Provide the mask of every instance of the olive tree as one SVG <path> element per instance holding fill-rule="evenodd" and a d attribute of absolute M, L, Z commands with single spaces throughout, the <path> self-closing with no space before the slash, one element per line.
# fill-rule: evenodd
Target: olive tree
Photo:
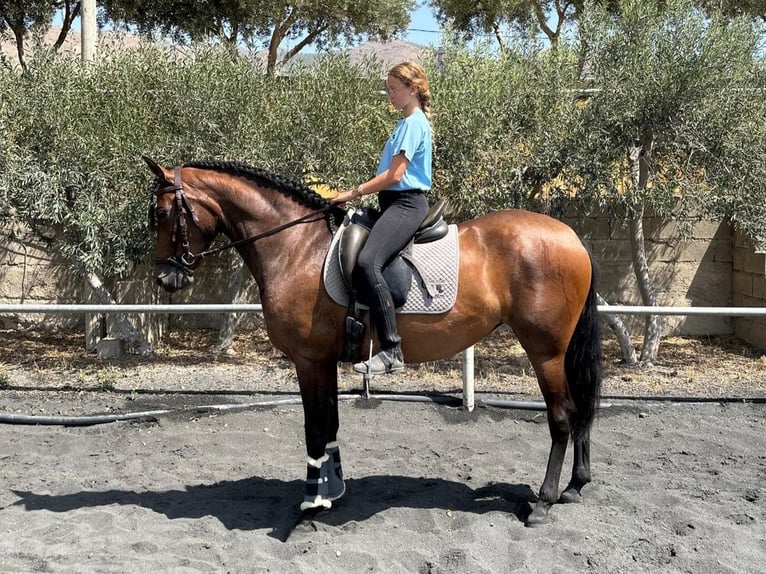
<path fill-rule="evenodd" d="M 11 36 L 16 47 L 16 55 L 19 64 L 24 70 L 27 66 L 26 57 L 26 44 L 30 33 L 46 32 L 50 27 L 55 14 L 60 12 L 62 24 L 58 35 L 52 47 L 54 50 L 58 50 L 63 44 L 74 21 L 79 16 L 80 8 L 80 2 L 75 0 L 60 0 L 56 1 L 44 0 L 0 0 L 0 39 L 6 34 Z"/>
<path fill-rule="evenodd" d="M 507 36 L 510 31 L 515 38 L 542 35 L 553 49 L 557 48 L 559 41 L 569 30 L 576 29 L 577 24 L 587 13 L 591 6 L 597 5 L 617 16 L 621 11 L 621 2 L 617 0 L 489 0 L 478 2 L 471 0 L 430 0 L 429 4 L 435 9 L 438 20 L 469 39 L 488 34 L 494 37 L 501 52 L 512 47 L 512 39 Z M 766 19 L 766 4 L 761 0 L 694 0 L 695 7 L 731 18 L 742 16 Z M 662 9 L 666 6 L 668 0 L 646 0 L 643 4 Z"/>
<path fill-rule="evenodd" d="M 548 198 L 542 191 L 543 181 L 554 180 L 567 156 L 560 144 L 575 116 L 577 103 L 569 92 L 578 79 L 577 55 L 571 51 L 546 51 L 516 47 L 494 57 L 485 43 L 470 49 L 449 42 L 442 52 L 439 65 L 429 70 L 434 98 L 433 118 L 434 138 L 434 193 L 449 197 L 452 211 L 457 217 L 466 218 L 509 206 L 542 210 L 548 209 Z"/>
<path fill-rule="evenodd" d="M 761 27 L 748 18 L 729 20 L 719 16 L 710 17 L 695 8 L 693 1 L 669 0 L 666 6 L 626 0 L 616 17 L 592 5 L 579 25 L 578 39 L 581 50 L 587 52 L 592 70 L 592 81 L 598 90 L 581 109 L 580 131 L 572 134 L 577 140 L 568 170 L 573 181 L 583 182 L 579 192 L 625 214 L 632 246 L 633 265 L 644 305 L 658 305 L 648 266 L 642 220 L 646 211 L 681 221 L 714 213 L 727 216 L 751 236 L 766 199 L 766 180 L 757 181 L 742 170 L 749 159 L 763 165 L 764 149 L 763 128 L 763 82 L 755 72 Z M 651 363 L 657 359 L 662 324 L 658 314 L 647 316 L 640 362 Z M 753 164 L 751 173 L 762 173 L 763 168 Z M 750 185 L 748 189 L 741 188 L 745 177 Z"/>
<path fill-rule="evenodd" d="M 242 43 L 255 48 L 267 48 L 267 73 L 274 74 L 279 64 L 284 64 L 309 45 L 325 50 L 347 44 L 363 37 L 389 38 L 402 33 L 409 21 L 409 14 L 415 4 L 410 0 L 369 0 L 365 2 L 349 2 L 345 0 L 303 0 L 299 1 L 271 0 L 224 0 L 205 2 L 185 0 L 103 0 L 106 18 L 118 24 L 135 27 L 142 33 L 168 35 L 177 40 L 190 41 L 219 41 L 236 48 Z M 291 47 L 284 50 L 284 44 L 291 40 Z"/>

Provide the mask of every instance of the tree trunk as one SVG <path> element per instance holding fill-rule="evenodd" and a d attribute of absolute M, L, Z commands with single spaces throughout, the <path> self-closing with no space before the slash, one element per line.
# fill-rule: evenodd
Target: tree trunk
<path fill-rule="evenodd" d="M 556 30 L 551 29 L 549 25 L 552 17 L 550 11 L 546 11 L 542 4 L 539 0 L 532 1 L 532 8 L 535 14 L 539 28 L 547 37 L 553 50 L 557 50 L 559 36 L 564 22 L 565 10 L 556 2 L 555 10 L 557 18 L 556 21 Z"/>
<path fill-rule="evenodd" d="M 647 260 L 643 227 L 644 206 L 641 206 L 633 216 L 628 219 L 629 227 L 632 262 L 643 304 L 647 306 L 657 306 L 656 294 L 652 284 Z M 649 160 L 653 144 L 653 138 L 651 134 L 645 134 L 642 140 L 629 148 L 629 160 L 635 194 L 645 189 L 649 174 Z M 649 365 L 656 363 L 662 331 L 662 321 L 660 315 L 647 315 L 645 321 L 644 340 L 640 356 L 640 364 Z"/>
<path fill-rule="evenodd" d="M 605 320 L 615 335 L 620 345 L 622 358 L 623 363 L 627 366 L 636 366 L 638 362 L 635 351 L 632 345 L 630 335 L 621 319 L 617 315 L 609 314 L 604 314 Z M 608 303 L 597 293 L 597 300 L 599 305 L 608 306 Z"/>
<path fill-rule="evenodd" d="M 58 51 L 64 43 L 74 20 L 79 16 L 80 8 L 80 2 L 75 2 L 73 7 L 71 0 L 66 0 L 64 3 L 64 12 L 61 29 L 57 39 L 53 47 L 55 51 Z"/>
<path fill-rule="evenodd" d="M 14 36 L 16 45 L 17 57 L 20 65 L 23 71 L 27 71 L 27 64 L 25 58 L 25 54 L 24 39 L 26 32 L 26 28 L 22 26 L 21 27 L 17 27 L 13 26 L 12 29 Z"/>
<path fill-rule="evenodd" d="M 507 53 L 507 48 L 506 44 L 501 28 L 496 21 L 493 25 L 493 32 L 498 43 L 499 48 L 501 53 Z"/>
<path fill-rule="evenodd" d="M 154 351 L 151 345 L 143 334 L 133 326 L 127 318 L 125 314 L 118 313 L 113 316 L 114 325 L 117 327 L 121 339 L 126 342 L 129 347 L 142 356 L 149 356 L 153 355 Z M 95 273 L 86 273 L 86 280 L 93 292 L 99 304 L 108 305 L 116 304 L 116 302 L 109 292 L 104 286 L 100 278 Z"/>
<path fill-rule="evenodd" d="M 291 7 L 289 12 L 286 16 L 283 21 L 277 21 L 272 32 L 269 43 L 267 65 L 267 75 L 272 76 L 276 73 L 276 68 L 278 60 L 279 47 L 285 36 L 289 31 L 292 25 L 297 19 L 297 8 Z"/>

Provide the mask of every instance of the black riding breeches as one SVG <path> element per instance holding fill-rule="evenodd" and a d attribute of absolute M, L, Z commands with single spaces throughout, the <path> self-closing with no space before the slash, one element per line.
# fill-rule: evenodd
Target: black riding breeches
<path fill-rule="evenodd" d="M 379 195 L 381 214 L 371 230 L 368 238 L 360 253 L 354 273 L 355 284 L 364 290 L 364 295 L 370 295 L 375 286 L 379 284 L 388 288 L 382 274 L 383 269 L 408 243 L 428 213 L 429 206 L 425 193 L 418 191 L 401 191 L 383 190 Z"/>

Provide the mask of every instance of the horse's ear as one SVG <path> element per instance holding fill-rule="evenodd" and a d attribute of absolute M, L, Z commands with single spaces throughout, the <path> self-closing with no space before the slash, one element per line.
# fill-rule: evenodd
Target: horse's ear
<path fill-rule="evenodd" d="M 142 159 L 145 161 L 149 168 L 155 176 L 166 181 L 170 183 L 172 179 L 169 173 L 163 168 L 150 158 L 148 156 L 142 155 Z"/>

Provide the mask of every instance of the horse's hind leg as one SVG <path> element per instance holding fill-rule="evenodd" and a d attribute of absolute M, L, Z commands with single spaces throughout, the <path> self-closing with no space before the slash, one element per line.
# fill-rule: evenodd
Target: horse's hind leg
<path fill-rule="evenodd" d="M 591 482 L 590 455 L 590 429 L 583 432 L 581 437 L 575 439 L 573 445 L 574 452 L 572 476 L 570 482 L 562 493 L 560 498 L 560 502 L 565 503 L 582 503 L 581 488 Z"/>
<path fill-rule="evenodd" d="M 527 526 L 538 526 L 550 522 L 549 509 L 559 500 L 559 486 L 561 473 L 571 430 L 570 422 L 574 406 L 566 391 L 566 380 L 563 369 L 563 356 L 537 364 L 530 356 L 536 372 L 539 384 L 544 396 L 547 408 L 548 423 L 551 439 L 551 446 L 544 480 L 540 489 L 537 502 L 526 522 Z"/>

